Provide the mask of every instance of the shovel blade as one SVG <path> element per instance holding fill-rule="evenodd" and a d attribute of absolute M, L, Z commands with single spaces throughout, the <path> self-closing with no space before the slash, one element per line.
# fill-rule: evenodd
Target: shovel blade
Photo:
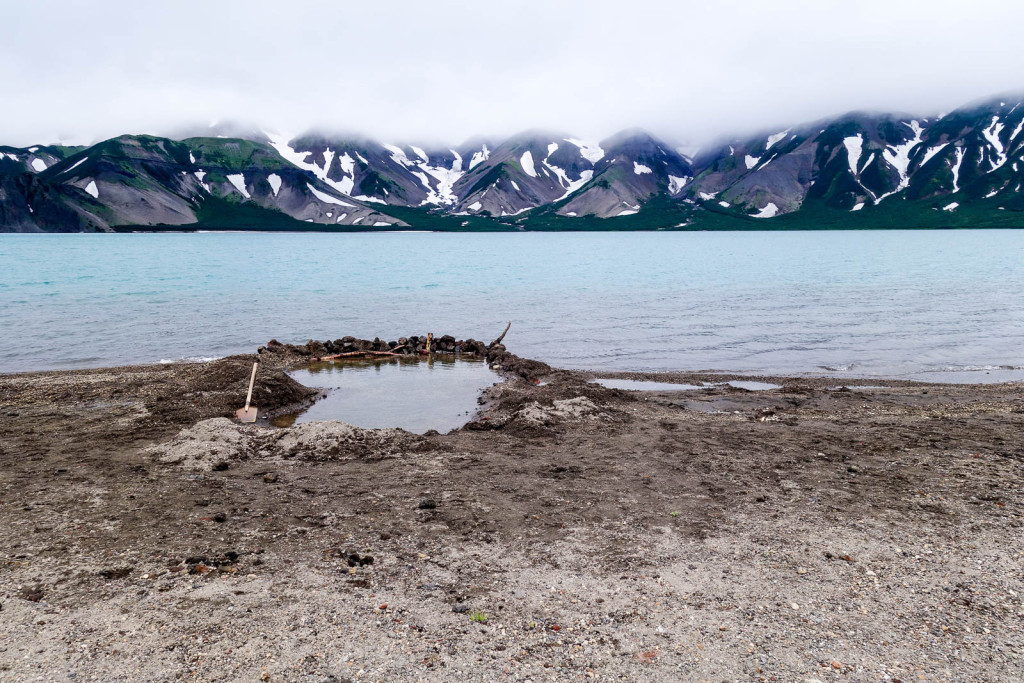
<path fill-rule="evenodd" d="M 238 420 L 244 423 L 251 423 L 256 421 L 257 417 L 257 408 L 251 405 L 248 409 L 244 408 L 236 410 L 236 415 Z"/>

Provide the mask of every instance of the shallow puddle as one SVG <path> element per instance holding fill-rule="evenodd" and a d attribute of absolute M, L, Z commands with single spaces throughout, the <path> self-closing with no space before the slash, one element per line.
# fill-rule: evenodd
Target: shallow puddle
<path fill-rule="evenodd" d="M 608 388 L 625 390 L 642 391 L 688 391 L 704 389 L 704 386 L 687 384 L 623 379 L 615 379 L 599 378 L 592 381 Z"/>
<path fill-rule="evenodd" d="M 690 384 L 622 379 L 597 378 L 591 381 L 609 388 L 638 391 L 690 391 L 713 388 L 727 385 L 737 388 L 753 391 L 762 391 L 782 388 L 781 385 L 755 381 L 737 380 L 720 383 L 700 384 L 696 385 Z"/>
<path fill-rule="evenodd" d="M 726 383 L 730 386 L 751 391 L 764 391 L 776 389 L 780 389 L 781 385 L 770 383 L 754 381 L 734 380 Z"/>
<path fill-rule="evenodd" d="M 284 427 L 299 423 L 327 420 L 338 420 L 364 428 L 401 428 L 414 433 L 423 433 L 432 429 L 443 433 L 460 427 L 470 420 L 479 407 L 478 398 L 482 390 L 498 382 L 500 378 L 482 361 L 446 359 L 400 359 L 321 362 L 288 374 L 306 386 L 324 389 L 328 393 L 303 412 L 278 418 L 273 421 L 274 426 Z"/>

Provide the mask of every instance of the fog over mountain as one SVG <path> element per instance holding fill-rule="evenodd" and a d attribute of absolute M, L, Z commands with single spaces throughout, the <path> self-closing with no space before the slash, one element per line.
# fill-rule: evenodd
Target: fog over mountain
<path fill-rule="evenodd" d="M 469 134 L 504 138 L 526 129 L 564 130 L 598 140 L 627 127 L 640 127 L 674 143 L 705 143 L 718 137 L 835 116 L 854 109 L 934 115 L 990 94 L 1023 89 L 1024 55 L 1018 48 L 1017 28 L 1024 24 L 1024 5 L 1003 0 L 980 0 L 969 5 L 944 1 L 761 2 L 741 0 L 719 2 L 635 1 L 464 3 L 454 1 L 367 3 L 249 1 L 144 3 L 115 0 L 76 3 L 39 0 L 0 6 L 0 80 L 5 104 L 0 115 L 3 144 L 87 143 L 126 133 L 173 134 L 184 127 L 219 120 L 245 120 L 293 137 L 308 130 L 353 131 L 380 139 L 430 141 L 459 146 Z"/>

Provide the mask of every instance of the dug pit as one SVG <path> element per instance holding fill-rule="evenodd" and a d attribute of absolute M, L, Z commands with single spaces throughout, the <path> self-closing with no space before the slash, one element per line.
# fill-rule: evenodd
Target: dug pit
<path fill-rule="evenodd" d="M 298 383 L 324 391 L 323 397 L 301 412 L 278 417 L 273 422 L 274 426 L 283 427 L 316 421 L 337 420 L 363 428 L 400 428 L 419 435 L 433 429 L 443 433 L 459 428 L 472 419 L 478 410 L 481 392 L 501 380 L 482 359 L 432 357 L 428 359 L 404 358 L 369 359 L 316 362 L 288 373 Z"/>

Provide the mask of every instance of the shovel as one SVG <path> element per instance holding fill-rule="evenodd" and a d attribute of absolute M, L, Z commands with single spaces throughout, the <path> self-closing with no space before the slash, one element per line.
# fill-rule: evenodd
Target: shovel
<path fill-rule="evenodd" d="M 236 415 L 239 420 L 244 423 L 251 423 L 256 421 L 258 409 L 254 406 L 250 406 L 256 373 L 258 366 L 258 362 L 254 362 L 246 400 L 245 407 L 236 411 Z"/>

